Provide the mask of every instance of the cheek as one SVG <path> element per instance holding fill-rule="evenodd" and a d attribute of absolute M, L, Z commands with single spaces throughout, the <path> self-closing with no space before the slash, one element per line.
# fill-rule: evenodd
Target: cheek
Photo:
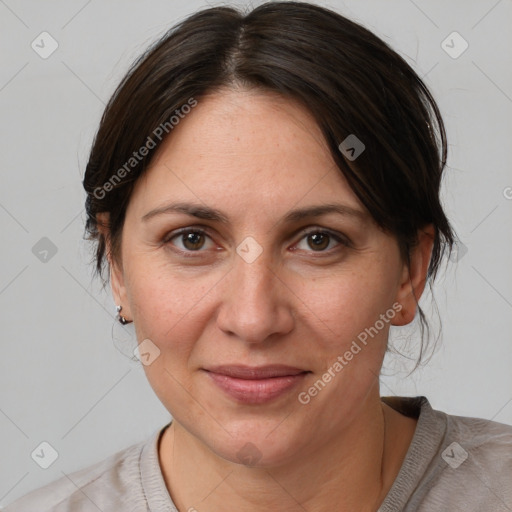
<path fill-rule="evenodd" d="M 291 285 L 303 304 L 303 321 L 322 334 L 321 338 L 327 349 L 342 349 L 366 329 L 374 325 L 377 320 L 391 308 L 396 292 L 391 272 L 372 265 L 368 265 L 358 269 L 334 273 L 327 277 L 298 281 Z"/>
<path fill-rule="evenodd" d="M 297 288 L 297 295 L 304 301 L 302 325 L 309 325 L 315 341 L 306 349 L 314 354 L 318 364 L 315 381 L 303 390 L 301 405 L 307 400 L 311 409 L 327 411 L 332 422 L 345 421 L 353 415 L 378 380 L 387 342 L 387 337 L 392 318 L 396 313 L 392 307 L 396 290 L 391 271 L 379 266 L 368 265 L 350 272 L 337 273 L 326 278 L 309 281 L 305 280 Z"/>
<path fill-rule="evenodd" d="M 215 302 L 218 298 L 218 285 L 222 283 L 226 269 L 201 270 L 177 269 L 162 261 L 162 254 L 143 254 L 134 258 L 133 253 L 125 268 L 126 289 L 139 342 L 148 339 L 158 347 L 160 354 L 155 363 L 144 369 L 151 370 L 152 377 L 156 378 L 158 367 L 160 372 L 166 370 L 179 377 L 182 383 L 189 368 L 192 354 L 204 332 L 214 320 Z"/>
<path fill-rule="evenodd" d="M 132 261 L 126 273 L 130 278 L 126 283 L 127 293 L 132 312 L 138 341 L 149 339 L 159 349 L 159 355 L 148 365 L 143 366 L 148 381 L 156 394 L 171 414 L 185 422 L 182 411 L 194 411 L 196 407 L 193 397 L 190 379 L 190 366 L 191 356 L 208 323 L 212 317 L 212 299 L 215 293 L 215 284 L 223 277 L 214 272 L 195 275 L 178 274 L 159 264 L 152 265 L 147 259 L 143 262 Z"/>

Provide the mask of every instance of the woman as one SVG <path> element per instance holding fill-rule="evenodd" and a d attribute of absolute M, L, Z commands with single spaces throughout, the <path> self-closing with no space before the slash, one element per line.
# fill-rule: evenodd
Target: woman
<path fill-rule="evenodd" d="M 421 80 L 397 54 L 369 31 L 333 12 L 307 3 L 280 2 L 265 4 L 244 15 L 231 8 L 210 8 L 191 16 L 167 34 L 134 64 L 107 106 L 94 142 L 83 182 L 87 195 L 87 230 L 97 245 L 97 270 L 108 270 L 120 323 L 133 322 L 139 343 L 138 352 L 149 382 L 174 419 L 149 440 L 31 493 L 9 507 L 7 511 L 164 510 L 168 511 L 353 510 L 363 511 L 512 510 L 512 428 L 495 422 L 451 416 L 432 409 L 426 398 L 380 398 L 379 377 L 391 325 L 401 326 L 423 317 L 418 302 L 428 280 L 434 280 L 444 253 L 451 249 L 455 237 L 438 198 L 446 154 L 445 130 L 437 106 Z"/>

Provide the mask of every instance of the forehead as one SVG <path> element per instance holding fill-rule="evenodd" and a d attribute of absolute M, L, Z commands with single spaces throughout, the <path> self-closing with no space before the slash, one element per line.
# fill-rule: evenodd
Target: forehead
<path fill-rule="evenodd" d="M 342 201 L 353 208 L 364 209 L 333 160 L 320 129 L 311 114 L 298 103 L 272 93 L 236 90 L 224 90 L 199 99 L 197 106 L 178 123 L 158 150 L 147 172 L 139 182 L 134 192 L 135 199 L 152 205 L 171 199 L 187 198 L 201 201 L 212 206 L 242 205 L 252 211 L 283 211 L 301 203 Z"/>

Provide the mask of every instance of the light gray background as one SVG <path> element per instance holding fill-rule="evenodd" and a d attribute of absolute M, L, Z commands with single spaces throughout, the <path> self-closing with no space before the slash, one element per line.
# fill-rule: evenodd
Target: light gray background
<path fill-rule="evenodd" d="M 72 1 L 0 0 L 0 66 L 1 154 L 0 223 L 1 228 L 0 307 L 2 333 L 0 405 L 0 507 L 31 490 L 147 437 L 171 418 L 151 390 L 141 369 L 120 353 L 111 339 L 115 305 L 92 277 L 90 247 L 82 240 L 84 220 L 82 178 L 90 145 L 106 101 L 134 58 L 152 41 L 180 19 L 207 4 L 203 1 Z M 387 377 L 382 378 L 382 395 L 427 395 L 434 407 L 454 414 L 481 417 L 512 424 L 512 285 L 512 183 L 511 162 L 512 72 L 508 55 L 512 44 L 512 5 L 510 0 L 453 1 L 437 0 L 340 1 L 320 2 L 366 25 L 399 51 L 425 79 L 438 101 L 448 128 L 450 157 L 443 194 L 447 212 L 467 249 L 456 265 L 452 262 L 434 290 L 443 323 L 443 339 L 429 366 L 405 378 L 403 358 L 386 359 Z M 29 455 L 44 440 L 57 450 L 59 457 L 49 469 L 41 469 Z M 48 59 L 42 59 L 31 47 L 31 43 L 42 31 L 48 31 L 60 46 Z M 470 44 L 467 50 L 455 60 L 446 53 L 440 44 L 455 30 Z M 58 250 L 43 263 L 31 250 L 42 237 L 48 237 Z M 447 42 L 457 50 L 461 41 Z M 398 332 L 399 339 L 415 343 Z"/>

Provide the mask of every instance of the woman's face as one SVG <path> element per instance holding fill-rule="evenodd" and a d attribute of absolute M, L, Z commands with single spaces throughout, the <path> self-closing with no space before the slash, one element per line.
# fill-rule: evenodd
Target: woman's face
<path fill-rule="evenodd" d="M 139 342 L 145 341 L 145 371 L 153 389 L 178 424 L 215 453 L 230 461 L 274 465 L 309 453 L 347 427 L 378 400 L 378 380 L 390 324 L 408 323 L 414 314 L 407 270 L 401 261 L 396 240 L 376 226 L 335 165 L 311 116 L 297 104 L 270 94 L 226 91 L 205 98 L 177 125 L 154 159 L 149 170 L 137 183 L 126 213 L 121 249 L 121 265 L 113 269 L 113 290 L 125 316 L 134 321 Z"/>

